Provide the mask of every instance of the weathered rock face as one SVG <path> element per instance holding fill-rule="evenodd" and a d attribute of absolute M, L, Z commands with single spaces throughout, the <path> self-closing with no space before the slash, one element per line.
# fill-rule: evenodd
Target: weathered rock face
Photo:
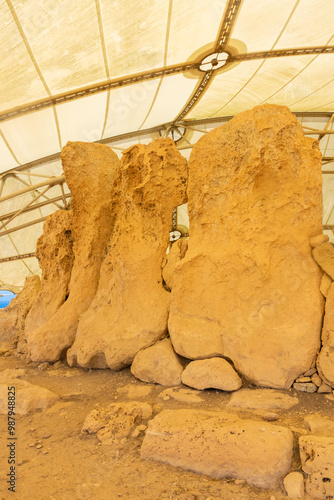
<path fill-rule="evenodd" d="M 231 365 L 225 360 L 221 358 L 210 358 L 212 359 L 192 361 L 185 369 L 182 374 L 182 383 L 199 390 L 210 388 L 219 389 L 225 391 L 236 391 L 241 387 L 242 381 Z"/>
<path fill-rule="evenodd" d="M 74 340 L 79 318 L 84 311 L 88 308 L 95 294 L 99 280 L 99 273 L 107 242 L 113 229 L 114 217 L 113 202 L 116 206 L 116 195 L 118 191 L 119 161 L 117 156 L 109 147 L 93 143 L 69 142 L 64 148 L 61 155 L 66 181 L 72 193 L 71 206 L 73 246 L 74 260 L 69 287 L 69 297 L 52 317 L 40 327 L 26 333 L 29 353 L 33 361 L 56 361 Z"/>
<path fill-rule="evenodd" d="M 141 458 L 156 460 L 218 478 L 228 477 L 238 479 L 242 479 L 253 485 L 264 488 L 272 488 L 277 487 L 282 479 L 289 471 L 292 459 L 293 435 L 287 428 L 261 422 L 249 420 L 242 420 L 224 412 L 214 412 L 191 410 L 165 410 L 158 414 L 149 424 L 141 450 Z"/>
<path fill-rule="evenodd" d="M 183 370 L 183 366 L 180 362 L 179 358 L 174 351 L 169 339 L 165 339 L 158 342 L 153 346 L 140 350 L 136 355 L 131 366 L 131 373 L 140 380 L 151 383 L 156 383 L 168 386 L 176 386 L 181 384 L 181 375 Z"/>
<path fill-rule="evenodd" d="M 187 251 L 188 246 L 188 242 L 185 238 L 181 238 L 171 246 L 169 253 L 165 257 L 162 267 L 162 275 L 164 280 L 167 287 L 171 290 L 173 286 L 175 268 L 184 257 Z"/>
<path fill-rule="evenodd" d="M 334 286 L 332 283 L 327 293 L 324 322 L 322 332 L 322 348 L 317 359 L 317 365 L 318 371 L 322 379 L 330 386 L 334 387 Z"/>
<path fill-rule="evenodd" d="M 117 221 L 108 248 L 108 253 L 101 267 L 99 287 L 93 302 L 87 312 L 81 317 L 75 342 L 68 354 L 69 364 L 78 364 L 85 367 L 108 367 L 117 369 L 130 365 L 136 353 L 141 349 L 149 346 L 166 335 L 170 295 L 162 286 L 161 265 L 167 248 L 173 208 L 186 200 L 187 162 L 177 150 L 171 139 L 159 139 L 148 145 L 137 145 L 124 152 L 121 165 L 121 185 Z"/>
<path fill-rule="evenodd" d="M 21 340 L 24 334 L 24 325 L 25 319 L 33 304 L 40 288 L 40 279 L 37 275 L 35 276 L 27 277 L 23 289 L 11 302 L 4 310 L 0 311 L 0 345 L 11 345 L 15 344 Z"/>
<path fill-rule="evenodd" d="M 319 291 L 321 272 L 311 255 L 310 238 L 322 233 L 321 155 L 316 141 L 304 137 L 302 127 L 286 106 L 264 105 L 236 116 L 229 122 L 205 135 L 193 148 L 189 164 L 188 204 L 190 223 L 190 234 L 187 253 L 175 271 L 169 322 L 169 332 L 176 352 L 185 357 L 197 359 L 222 355 L 230 358 L 239 372 L 258 385 L 276 388 L 288 388 L 297 377 L 310 367 L 319 347 L 324 300 Z"/>
<path fill-rule="evenodd" d="M 313 498 L 324 500 L 334 498 L 334 438 L 322 436 L 302 436 L 299 440 L 300 456 L 303 470 L 308 476 L 306 480 L 306 492 Z"/>
<path fill-rule="evenodd" d="M 36 253 L 42 272 L 41 287 L 34 303 L 26 318 L 25 325 L 25 331 L 26 333 L 40 327 L 54 315 L 65 301 L 69 293 L 69 285 L 74 258 L 73 249 L 73 239 L 71 229 L 72 212 L 59 210 L 48 216 L 43 228 L 43 234 L 39 239 L 37 243 Z"/>

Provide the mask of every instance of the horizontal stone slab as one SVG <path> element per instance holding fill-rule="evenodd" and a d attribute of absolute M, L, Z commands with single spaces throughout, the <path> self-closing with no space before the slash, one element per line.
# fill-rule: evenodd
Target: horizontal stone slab
<path fill-rule="evenodd" d="M 226 412 L 215 412 L 192 410 L 165 410 L 158 414 L 149 424 L 141 449 L 141 458 L 156 460 L 216 478 L 229 478 L 242 479 L 255 486 L 265 488 L 273 488 L 277 487 L 289 471 L 291 466 L 293 447 L 293 435 L 289 429 L 271 424 L 250 420 L 243 420 Z"/>

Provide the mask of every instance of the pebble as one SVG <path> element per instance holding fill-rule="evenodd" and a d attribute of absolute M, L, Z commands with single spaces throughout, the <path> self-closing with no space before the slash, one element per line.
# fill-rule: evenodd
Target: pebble
<path fill-rule="evenodd" d="M 314 367 L 312 368 L 311 368 L 304 373 L 304 376 L 311 376 L 317 372 L 316 368 Z"/>
<path fill-rule="evenodd" d="M 42 444 L 38 444 L 37 446 L 36 444 L 36 449 L 41 449 L 42 448 Z"/>
<path fill-rule="evenodd" d="M 47 439 L 51 437 L 51 434 L 45 434 L 43 437 L 43 439 Z"/>
<path fill-rule="evenodd" d="M 134 438 L 135 438 L 139 436 L 140 432 L 138 428 L 138 427 L 133 431 L 132 436 Z"/>
<path fill-rule="evenodd" d="M 143 424 L 140 425 L 136 428 L 141 432 L 145 431 L 147 428 L 147 426 Z"/>
<path fill-rule="evenodd" d="M 328 385 L 323 383 L 318 389 L 318 393 L 330 393 L 332 392 L 332 388 Z"/>
<path fill-rule="evenodd" d="M 62 367 L 62 362 L 60 361 L 58 361 L 54 363 L 52 367 L 52 369 L 58 369 Z"/>
<path fill-rule="evenodd" d="M 296 383 L 306 383 L 311 382 L 311 377 L 307 376 L 302 376 L 304 377 L 300 377 L 296 379 Z"/>
<path fill-rule="evenodd" d="M 37 369 L 38 367 L 38 370 L 42 371 L 46 371 L 49 367 L 50 366 L 48 362 L 44 362 L 42 363 L 39 365 L 38 365 Z"/>
<path fill-rule="evenodd" d="M 263 414 L 263 419 L 270 422 L 271 421 L 276 421 L 279 417 L 277 413 L 270 412 Z"/>
<path fill-rule="evenodd" d="M 235 479 L 235 484 L 237 485 L 241 485 L 245 484 L 246 481 L 242 479 L 237 479 L 236 481 Z"/>
<path fill-rule="evenodd" d="M 311 377 L 312 382 L 319 387 L 322 385 L 322 380 L 320 376 L 316 373 Z"/>
<path fill-rule="evenodd" d="M 31 444 L 30 442 L 29 447 L 35 447 L 36 446 L 36 442 L 32 443 Z"/>

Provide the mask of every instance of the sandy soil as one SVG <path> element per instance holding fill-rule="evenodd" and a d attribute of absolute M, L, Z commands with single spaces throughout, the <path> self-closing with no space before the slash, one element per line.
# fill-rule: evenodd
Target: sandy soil
<path fill-rule="evenodd" d="M 195 408 L 218 411 L 224 408 L 230 397 L 228 393 L 209 389 L 201 393 L 202 402 L 189 404 L 171 399 L 165 401 L 159 395 L 166 387 L 141 383 L 133 377 L 128 369 L 120 371 L 72 369 L 65 365 L 57 369 L 42 371 L 34 364 L 27 364 L 15 355 L 0 357 L 0 370 L 7 368 L 24 368 L 28 373 L 22 378 L 54 391 L 62 397 L 51 409 L 16 417 L 17 435 L 17 470 L 16 493 L 7 492 L 6 475 L 8 471 L 6 443 L 7 429 L 7 415 L 0 415 L 0 499 L 33 500 L 118 500 L 177 500 L 281 500 L 287 498 L 282 490 L 262 490 L 243 484 L 238 484 L 232 479 L 217 480 L 157 462 L 140 460 L 140 450 L 143 434 L 135 438 L 130 437 L 121 445 L 101 445 L 95 435 L 82 435 L 81 430 L 86 415 L 99 405 L 103 406 L 116 401 L 129 401 L 128 396 L 116 390 L 126 386 L 141 387 L 150 385 L 152 389 L 150 395 L 135 399 L 152 403 L 155 414 L 165 408 Z M 300 463 L 297 451 L 297 440 L 305 427 L 303 421 L 306 414 L 318 412 L 322 416 L 334 417 L 334 402 L 319 394 L 298 393 L 299 404 L 291 410 L 281 411 L 277 424 L 286 426 L 293 430 L 296 441 L 293 470 L 300 470 Z M 261 416 L 249 411 L 238 411 L 240 416 L 262 420 Z"/>

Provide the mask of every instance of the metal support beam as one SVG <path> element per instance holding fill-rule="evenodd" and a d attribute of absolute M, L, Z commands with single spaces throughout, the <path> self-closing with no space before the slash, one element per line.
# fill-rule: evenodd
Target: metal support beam
<path fill-rule="evenodd" d="M 17 217 L 20 215 L 36 201 L 42 196 L 51 188 L 50 186 L 46 186 L 46 188 L 40 193 L 39 193 L 37 197 L 30 200 L 25 206 L 20 209 L 7 221 L 0 227 L 0 231 L 5 227 Z"/>
<path fill-rule="evenodd" d="M 39 203 L 37 203 L 25 209 L 23 213 L 26 213 L 34 210 L 39 209 L 55 202 L 62 201 L 63 201 L 63 196 L 59 196 L 54 198 L 53 198 L 48 201 L 44 201 Z M 0 222 L 5 220 L 11 217 L 18 211 L 14 211 L 7 214 L 1 215 L 0 218 Z M 71 193 L 66 193 L 65 196 L 66 200 L 70 198 L 71 198 Z M 62 208 L 66 210 L 68 207 L 68 203 L 66 203 L 66 205 Z"/>
<path fill-rule="evenodd" d="M 32 185 L 24 189 L 15 192 L 0 198 L 0 203 L 14 198 L 32 191 L 35 191 L 40 188 L 48 185 L 51 187 L 62 183 L 65 182 L 65 177 L 63 174 L 62 176 L 56 177 L 52 179 L 44 181 L 35 185 Z"/>
<path fill-rule="evenodd" d="M 35 252 L 32 253 L 22 254 L 14 256 L 4 258 L 0 258 L 0 263 L 8 262 L 12 261 L 25 259 L 28 258 L 35 257 Z"/>
<path fill-rule="evenodd" d="M 34 220 L 16 227 L 9 229 L 6 230 L 0 233 L 0 237 L 3 236 L 7 235 L 14 232 L 25 228 L 45 221 L 47 217 L 46 216 L 39 219 Z"/>

